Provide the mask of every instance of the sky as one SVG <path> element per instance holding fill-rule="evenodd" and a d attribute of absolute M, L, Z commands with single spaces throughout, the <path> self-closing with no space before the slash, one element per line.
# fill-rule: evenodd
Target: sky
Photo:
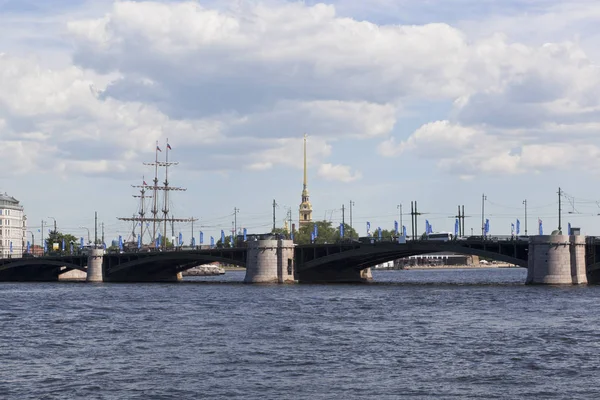
<path fill-rule="evenodd" d="M 194 1 L 0 0 L 0 190 L 17 198 L 25 208 L 30 232 L 39 235 L 40 224 L 57 222 L 58 230 L 82 237 L 93 231 L 95 211 L 104 227 L 106 241 L 131 234 L 132 224 L 117 220 L 138 212 L 135 186 L 152 180 L 155 171 L 142 163 L 154 161 L 156 142 L 163 150 L 170 141 L 169 159 L 180 163 L 169 170 L 170 184 L 188 189 L 171 195 L 170 208 L 176 218 L 197 218 L 197 222 L 176 224 L 186 243 L 202 229 L 205 239 L 231 229 L 237 207 L 237 226 L 251 233 L 268 232 L 272 225 L 272 202 L 276 199 L 276 226 L 282 227 L 289 209 L 296 224 L 302 189 L 302 137 L 308 135 L 308 185 L 315 220 L 342 221 L 350 222 L 350 201 L 353 227 L 365 236 L 367 220 L 373 228 L 391 229 L 400 218 L 410 233 L 410 202 L 417 201 L 420 215 L 418 230 L 424 232 L 426 219 L 436 232 L 453 231 L 457 205 L 465 205 L 467 233 L 481 233 L 482 202 L 492 235 L 508 235 L 517 218 L 524 234 L 524 200 L 528 200 L 528 233 L 535 233 L 540 218 L 546 234 L 558 226 L 558 188 L 562 189 L 562 226 L 570 223 L 590 235 L 600 235 L 600 194 L 597 189 L 600 168 L 600 30 L 598 1 L 518 0 L 384 0 L 290 1 L 278 0 Z"/>

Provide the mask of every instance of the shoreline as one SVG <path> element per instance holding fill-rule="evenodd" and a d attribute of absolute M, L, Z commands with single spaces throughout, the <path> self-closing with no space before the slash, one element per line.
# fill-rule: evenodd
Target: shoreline
<path fill-rule="evenodd" d="M 493 268 L 497 269 L 502 268 L 520 268 L 519 266 L 508 264 L 496 264 L 492 265 L 444 265 L 422 266 L 407 266 L 403 268 L 373 268 L 372 270 L 376 271 L 387 270 L 428 270 L 451 269 L 480 269 Z"/>

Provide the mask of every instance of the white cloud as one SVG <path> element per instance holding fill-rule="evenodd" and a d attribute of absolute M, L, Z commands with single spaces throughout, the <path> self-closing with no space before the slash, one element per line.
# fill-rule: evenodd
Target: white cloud
<path fill-rule="evenodd" d="M 131 169 L 152 152 L 154 141 L 169 138 L 183 151 L 181 161 L 190 169 L 224 170 L 243 167 L 259 171 L 283 165 L 299 168 L 300 136 L 308 131 L 315 146 L 310 149 L 313 165 L 322 164 L 323 176 L 358 177 L 328 158 L 337 141 L 386 136 L 378 151 L 387 157 L 406 152 L 435 161 L 440 167 L 462 175 L 476 173 L 518 173 L 530 168 L 546 168 L 547 163 L 530 155 L 537 147 L 578 140 L 573 146 L 584 146 L 600 116 L 600 71 L 579 46 L 569 41 L 535 46 L 512 42 L 507 35 L 495 34 L 472 39 L 463 31 L 444 23 L 416 25 L 381 25 L 340 16 L 333 5 L 278 2 L 239 2 L 235 7 L 209 8 L 192 1 L 175 3 L 116 1 L 105 15 L 68 22 L 67 31 L 75 46 L 73 66 L 49 70 L 33 59 L 0 56 L 0 129 L 3 140 L 56 145 L 63 162 L 54 168 L 99 174 Z M 431 116 L 429 120 L 448 119 L 423 125 L 408 138 L 397 137 L 398 118 L 406 103 L 442 101 L 455 104 L 451 115 Z M 43 157 L 34 161 L 40 168 Z"/>
<path fill-rule="evenodd" d="M 593 142 L 575 140 L 566 144 L 562 141 L 546 141 L 539 143 L 534 141 L 541 139 L 534 137 L 524 138 L 518 135 L 510 135 L 505 132 L 500 136 L 488 133 L 485 127 L 467 127 L 444 121 L 438 121 L 421 126 L 406 140 L 396 144 L 393 138 L 381 143 L 378 151 L 384 156 L 390 157 L 402 154 L 411 154 L 435 162 L 442 171 L 453 173 L 464 178 L 485 174 L 515 174 L 562 169 L 587 170 L 600 168 L 600 139 Z M 561 139 L 564 133 L 554 136 Z"/>
<path fill-rule="evenodd" d="M 345 182 L 351 182 L 360 179 L 362 176 L 360 172 L 352 172 L 350 166 L 342 165 L 335 165 L 328 163 L 324 164 L 321 164 L 318 171 L 318 175 L 323 178 L 327 180 L 334 180 Z"/>

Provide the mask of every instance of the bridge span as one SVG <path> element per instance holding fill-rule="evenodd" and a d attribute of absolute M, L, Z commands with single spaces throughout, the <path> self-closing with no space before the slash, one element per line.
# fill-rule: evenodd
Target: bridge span
<path fill-rule="evenodd" d="M 181 272 L 197 265 L 218 262 L 246 267 L 246 283 L 272 282 L 355 282 L 371 280 L 370 268 L 381 263 L 415 255 L 445 252 L 477 256 L 514 264 L 528 269 L 527 283 L 554 284 L 597 282 L 600 278 L 600 253 L 597 249 L 600 241 L 589 237 L 587 244 L 584 236 L 535 236 L 525 240 L 457 240 L 445 242 L 422 240 L 403 243 L 373 240 L 347 241 L 331 244 L 294 245 L 291 240 L 268 238 L 247 242 L 244 247 L 183 250 L 159 252 L 130 252 L 118 254 L 102 254 L 98 249 L 96 256 L 55 256 L 0 259 L 0 281 L 47 281 L 58 280 L 59 275 L 74 269 L 85 271 L 89 281 L 122 282 L 176 281 Z"/>

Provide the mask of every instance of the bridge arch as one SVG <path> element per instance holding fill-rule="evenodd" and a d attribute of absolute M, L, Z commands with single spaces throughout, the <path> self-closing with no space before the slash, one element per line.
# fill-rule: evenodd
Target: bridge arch
<path fill-rule="evenodd" d="M 237 265 L 245 267 L 245 253 L 225 253 L 217 251 L 213 254 L 205 252 L 183 251 L 179 252 L 151 253 L 132 253 L 126 261 L 122 260 L 123 255 L 114 259 L 105 258 L 105 277 L 109 280 L 113 281 L 160 280 L 168 280 L 179 273 L 198 265 L 207 264 L 214 262 Z"/>
<path fill-rule="evenodd" d="M 15 259 L 19 261 L 13 261 L 0 265 L 0 272 L 8 270 L 14 268 L 39 266 L 66 267 L 68 268 L 60 273 L 68 272 L 68 270 L 75 269 L 85 272 L 87 271 L 87 267 L 68 262 L 56 260 L 50 260 L 31 258 L 22 258 L 20 259 Z"/>
<path fill-rule="evenodd" d="M 303 270 L 308 270 L 316 268 L 329 268 L 340 269 L 349 268 L 362 270 L 386 262 L 410 256 L 429 254 L 440 252 L 447 252 L 459 254 L 477 256 L 514 264 L 527 269 L 527 260 L 498 252 L 458 245 L 452 242 L 435 244 L 422 242 L 417 243 L 400 244 L 394 243 L 378 243 L 371 245 L 367 245 L 317 258 L 309 261 L 299 267 Z"/>

